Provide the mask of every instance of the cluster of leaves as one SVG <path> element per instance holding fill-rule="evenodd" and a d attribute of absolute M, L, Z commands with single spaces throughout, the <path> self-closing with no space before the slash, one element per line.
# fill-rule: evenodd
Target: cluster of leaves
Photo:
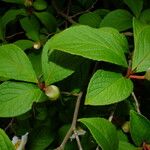
<path fill-rule="evenodd" d="M 150 149 L 150 121 L 141 114 L 147 114 L 148 112 L 144 110 L 146 102 L 139 108 L 139 103 L 136 98 L 134 92 L 143 100 L 148 102 L 149 98 L 149 93 L 145 93 L 145 97 L 141 95 L 142 87 L 148 91 L 150 77 L 149 73 L 150 61 L 150 22 L 149 13 L 150 15 L 149 1 L 143 0 L 104 0 L 100 2 L 93 0 L 61 0 L 63 1 L 55 0 L 50 1 L 40 0 L 2 0 L 0 10 L 0 108 L 0 119 L 1 123 L 0 136 L 0 149 L 13 150 L 15 149 L 8 137 L 12 138 L 13 135 L 21 136 L 29 131 L 29 137 L 26 145 L 26 149 L 31 150 L 38 150 L 53 149 L 60 145 L 70 127 L 76 100 L 80 92 L 83 92 L 78 119 L 78 123 L 76 129 L 80 136 L 80 141 L 83 149 L 88 150 L 100 149 L 105 150 L 142 150 L 146 150 Z M 54 83 L 60 90 L 61 94 L 58 99 L 49 99 L 45 89 Z M 65 144 L 65 150 L 79 149 L 75 138 Z M 136 81 L 136 79 L 145 79 L 141 81 Z"/>

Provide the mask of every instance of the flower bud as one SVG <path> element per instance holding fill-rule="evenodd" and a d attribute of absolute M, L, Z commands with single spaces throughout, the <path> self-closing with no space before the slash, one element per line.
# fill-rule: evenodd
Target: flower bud
<path fill-rule="evenodd" d="M 58 87 L 54 85 L 49 85 L 51 86 L 47 86 L 45 89 L 45 93 L 49 98 L 50 100 L 54 101 L 58 99 L 60 95 L 60 91 Z"/>
<path fill-rule="evenodd" d="M 150 68 L 147 69 L 149 70 L 147 70 L 145 75 L 145 79 L 150 80 Z"/>
<path fill-rule="evenodd" d="M 122 130 L 126 133 L 128 133 L 130 129 L 130 123 L 131 122 L 127 121 L 122 125 Z"/>
<path fill-rule="evenodd" d="M 39 40 L 37 43 L 36 41 L 33 45 L 33 48 L 37 50 L 41 48 L 41 44 Z"/>
<path fill-rule="evenodd" d="M 27 7 L 31 7 L 32 5 L 32 0 L 25 0 L 24 4 L 26 8 Z"/>

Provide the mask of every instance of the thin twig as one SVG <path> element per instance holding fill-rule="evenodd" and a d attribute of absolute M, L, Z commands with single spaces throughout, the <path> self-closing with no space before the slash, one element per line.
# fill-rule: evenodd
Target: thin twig
<path fill-rule="evenodd" d="M 132 96 L 135 102 L 137 112 L 140 114 L 141 114 L 140 109 L 140 107 L 138 101 L 134 92 L 132 92 Z"/>
<path fill-rule="evenodd" d="M 8 39 L 12 38 L 17 35 L 24 34 L 24 32 L 20 32 L 16 33 L 12 35 L 6 37 L 6 39 Z"/>
<path fill-rule="evenodd" d="M 76 130 L 74 130 L 74 134 L 76 139 L 79 150 L 83 150 L 80 140 L 78 134 Z"/>
<path fill-rule="evenodd" d="M 57 148 L 55 149 L 58 150 L 63 150 L 65 146 L 65 145 L 70 137 L 73 131 L 74 132 L 76 129 L 76 125 L 79 109 L 81 100 L 83 93 L 84 92 L 80 92 L 77 98 L 75 109 L 72 122 L 71 126 L 66 135 L 60 146 Z"/>
<path fill-rule="evenodd" d="M 68 96 L 79 96 L 79 94 L 75 93 L 65 92 L 63 91 L 60 93 Z"/>
<path fill-rule="evenodd" d="M 99 1 L 97 0 L 91 5 L 93 6 L 91 6 L 87 9 L 84 11 L 79 12 L 69 17 L 73 18 L 77 16 L 85 13 L 90 11 L 90 10 L 94 8 L 94 5 Z"/>
<path fill-rule="evenodd" d="M 14 121 L 14 119 L 13 117 L 7 126 L 6 126 L 4 130 L 7 131 L 9 127 L 11 127 Z"/>
<path fill-rule="evenodd" d="M 60 15 L 70 22 L 70 23 L 75 24 L 77 23 L 69 16 L 59 10 L 55 2 L 55 0 L 52 0 L 52 4 L 55 9 L 59 15 Z"/>
<path fill-rule="evenodd" d="M 124 35 L 129 36 L 133 36 L 133 33 L 131 32 L 123 32 Z"/>

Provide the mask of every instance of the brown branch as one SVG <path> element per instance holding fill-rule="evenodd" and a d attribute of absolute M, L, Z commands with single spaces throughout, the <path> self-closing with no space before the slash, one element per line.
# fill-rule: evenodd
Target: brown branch
<path fill-rule="evenodd" d="M 71 126 L 66 135 L 60 146 L 57 148 L 55 149 L 58 150 L 63 150 L 65 146 L 65 145 L 73 132 L 76 130 L 76 125 L 79 109 L 81 100 L 83 93 L 84 92 L 80 92 L 77 98 L 75 109 L 72 122 Z"/>
<path fill-rule="evenodd" d="M 82 11 L 71 16 L 69 17 L 73 18 L 77 16 L 85 13 L 90 11 L 90 10 L 94 8 L 94 5 L 99 1 L 97 0 L 91 5 L 93 6 L 91 6 L 87 9 L 88 10 Z"/>
<path fill-rule="evenodd" d="M 132 79 L 136 79 L 143 80 L 145 79 L 145 76 L 132 75 L 131 74 L 128 78 Z"/>
<path fill-rule="evenodd" d="M 69 16 L 59 10 L 55 2 L 55 0 L 52 0 L 52 4 L 55 9 L 59 15 L 60 15 L 70 22 L 70 23 L 75 24 L 77 23 Z"/>
<path fill-rule="evenodd" d="M 76 139 L 79 150 L 83 150 L 80 140 L 78 134 L 76 130 L 74 130 L 74 134 Z"/>

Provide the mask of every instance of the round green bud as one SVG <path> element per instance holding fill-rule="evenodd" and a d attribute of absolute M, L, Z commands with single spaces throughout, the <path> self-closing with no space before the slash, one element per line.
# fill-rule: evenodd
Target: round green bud
<path fill-rule="evenodd" d="M 126 133 L 128 133 L 130 129 L 130 123 L 131 122 L 127 121 L 122 125 L 122 130 Z"/>
<path fill-rule="evenodd" d="M 37 11 L 41 11 L 47 8 L 47 2 L 46 4 L 45 0 L 37 0 L 35 1 L 34 1 L 33 5 L 34 9 L 39 10 Z"/>
<path fill-rule="evenodd" d="M 47 86 L 45 89 L 45 93 L 49 98 L 50 100 L 54 101 L 58 99 L 60 95 L 60 91 L 58 87 L 54 85 L 49 85 L 51 86 Z"/>
<path fill-rule="evenodd" d="M 145 75 L 145 79 L 150 80 L 150 68 L 147 69 L 149 70 L 147 70 Z"/>

